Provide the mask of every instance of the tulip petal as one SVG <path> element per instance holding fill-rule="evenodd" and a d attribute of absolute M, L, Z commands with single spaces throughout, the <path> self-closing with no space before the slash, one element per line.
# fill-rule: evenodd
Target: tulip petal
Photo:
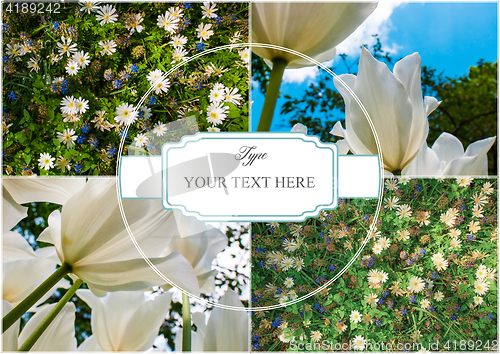
<path fill-rule="evenodd" d="M 71 196 L 75 194 L 85 186 L 86 182 L 86 177 L 72 177 L 70 178 L 8 178 L 4 180 L 4 186 L 9 192 L 12 197 L 20 204 L 32 202 L 47 202 L 59 204 L 65 204 Z"/>
<path fill-rule="evenodd" d="M 30 245 L 26 239 L 20 234 L 16 232 L 9 231 L 3 234 L 3 249 L 2 253 L 3 259 L 3 263 L 21 259 L 31 259 L 36 257 L 35 253 Z"/>
<path fill-rule="evenodd" d="M 165 281 L 141 258 L 124 261 L 112 262 L 105 262 L 81 265 L 73 267 L 73 273 L 88 284 L 91 288 L 103 291 L 127 291 L 144 290 L 154 286 L 160 286 Z M 156 266 L 159 271 L 178 287 L 197 295 L 199 294 L 199 288 L 196 275 L 190 263 L 181 255 L 177 253 L 172 253 L 166 257 L 160 258 L 150 258 L 149 260 Z"/>
<path fill-rule="evenodd" d="M 436 153 L 438 157 L 441 162 L 443 170 L 451 161 L 464 155 L 464 151 L 462 143 L 456 137 L 451 134 L 444 132 L 436 140 L 432 146 L 432 150 Z"/>
<path fill-rule="evenodd" d="M 191 332 L 191 352 L 202 352 L 204 349 L 204 343 L 206 327 L 206 317 L 204 313 L 194 312 L 191 317 L 192 317 L 192 321 L 195 325 L 197 329 L 196 332 L 194 331 Z M 175 352 L 182 352 L 182 338 L 183 336 L 182 329 L 177 331 L 174 341 L 175 345 Z"/>
<path fill-rule="evenodd" d="M 443 173 L 446 175 L 461 176 L 488 176 L 487 162 L 487 158 L 486 154 L 495 142 L 496 137 L 491 137 L 473 143 L 469 145 L 463 157 L 456 158 L 450 162 Z"/>
<path fill-rule="evenodd" d="M 436 98 L 428 96 L 427 95 L 424 99 L 424 104 L 425 114 L 427 117 L 439 106 L 442 101 L 438 101 Z"/>
<path fill-rule="evenodd" d="M 248 351 L 248 337 L 249 319 L 247 311 L 236 311 L 217 307 L 212 310 L 207 324 L 204 345 L 204 351 Z M 229 289 L 221 298 L 219 302 L 221 304 L 244 308 L 237 293 Z"/>
<path fill-rule="evenodd" d="M 339 155 L 347 155 L 350 149 L 350 147 L 347 141 L 346 136 L 347 135 L 346 131 L 342 126 L 340 122 L 337 122 L 329 133 L 335 136 L 343 137 L 345 139 L 336 141 L 338 152 Z"/>
<path fill-rule="evenodd" d="M 19 331 L 20 319 L 18 319 L 13 325 L 2 334 L 2 347 L 3 351 L 17 351 L 18 347 L 18 335 Z M 12 304 L 5 300 L 3 300 L 3 308 L 2 312 L 4 316 L 10 312 L 14 307 Z"/>
<path fill-rule="evenodd" d="M 292 127 L 291 132 L 300 132 L 302 133 L 307 134 L 308 130 L 307 126 L 304 125 L 300 123 L 297 123 Z"/>
<path fill-rule="evenodd" d="M 76 350 L 75 326 L 75 313 L 76 309 L 74 303 L 67 303 L 40 337 L 35 343 L 31 349 L 31 351 L 72 351 Z M 47 306 L 30 318 L 19 336 L 18 342 L 20 345 L 25 342 L 29 336 L 49 313 L 56 304 L 52 304 Z"/>
<path fill-rule="evenodd" d="M 152 301 L 148 301 L 142 304 L 135 312 L 130 320 L 129 320 L 122 339 L 121 344 L 119 349 L 126 350 L 145 351 L 153 345 L 155 339 L 158 334 L 158 331 L 166 316 L 170 308 L 171 303 L 172 293 L 164 293 L 155 297 Z"/>
<path fill-rule="evenodd" d="M 117 203 L 116 179 L 92 179 L 64 205 L 61 215 L 61 247 L 65 262 L 74 265 L 109 242 L 116 242 L 116 236 L 126 229 Z M 132 224 L 146 215 L 149 210 L 150 202 L 146 200 L 124 200 L 123 204 L 129 224 Z M 54 233 L 51 238 L 55 238 Z"/>
<path fill-rule="evenodd" d="M 286 47 L 307 55 L 321 62 L 331 60 L 335 54 L 335 46 L 341 42 L 357 28 L 371 13 L 375 8 L 376 4 L 370 3 L 366 4 L 360 3 L 316 3 L 312 4 L 300 3 L 252 3 L 252 42 L 257 43 L 266 43 Z M 314 64 L 290 53 L 275 49 L 252 47 L 253 51 L 260 56 L 271 61 L 277 57 L 285 59 L 289 64 L 288 66 L 294 68 L 314 65 Z"/>
<path fill-rule="evenodd" d="M 86 352 L 91 351 L 104 351 L 104 350 L 99 344 L 94 335 L 92 335 L 86 339 L 78 348 L 77 350 Z"/>
<path fill-rule="evenodd" d="M 402 175 L 407 176 L 417 177 L 424 176 L 439 176 L 441 171 L 440 168 L 440 163 L 439 159 L 437 155 L 433 150 L 428 147 L 426 142 L 424 142 L 416 157 L 412 161 L 411 163 L 402 170 Z"/>
<path fill-rule="evenodd" d="M 3 186 L 3 202 L 2 206 L 3 210 L 2 214 L 3 218 L 2 220 L 3 224 L 2 231 L 6 232 L 12 229 L 20 221 L 26 217 L 28 208 L 20 205 L 16 202 Z"/>

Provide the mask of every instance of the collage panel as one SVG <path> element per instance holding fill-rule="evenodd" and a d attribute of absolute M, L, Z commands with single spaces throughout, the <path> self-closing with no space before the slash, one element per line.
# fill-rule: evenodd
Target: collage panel
<path fill-rule="evenodd" d="M 342 200 L 338 208 L 300 223 L 252 223 L 252 307 L 263 308 L 278 304 L 283 307 L 252 313 L 252 351 L 259 351 L 418 351 L 456 351 L 495 350 L 498 346 L 497 328 L 498 292 L 497 284 L 498 256 L 498 228 L 497 179 L 385 179 L 383 204 L 376 220 L 377 200 Z"/>
<path fill-rule="evenodd" d="M 249 4 L 245 2 L 225 2 L 221 3 L 111 2 L 82 1 L 59 3 L 5 3 L 3 7 L 3 175 L 116 175 L 117 153 L 128 154 L 128 148 L 134 153 L 158 155 L 157 144 L 169 141 L 165 134 L 176 129 L 180 121 L 194 122 L 194 132 L 248 131 L 249 93 L 249 64 L 248 31 Z"/>

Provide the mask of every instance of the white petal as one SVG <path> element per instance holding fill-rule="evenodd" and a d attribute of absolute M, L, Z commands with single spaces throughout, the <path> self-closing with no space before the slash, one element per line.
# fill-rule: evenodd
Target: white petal
<path fill-rule="evenodd" d="M 495 141 L 496 137 L 492 137 L 478 141 L 477 141 L 469 145 L 463 157 L 457 158 L 451 161 L 444 172 L 445 175 L 478 176 L 488 176 L 487 163 L 487 153 Z"/>
<path fill-rule="evenodd" d="M 247 311 L 236 311 L 217 307 L 212 310 L 207 325 L 204 343 L 204 351 L 248 351 L 248 339 L 249 319 Z M 224 296 L 221 297 L 219 303 L 226 305 L 244 308 L 236 292 L 229 289 Z"/>
<path fill-rule="evenodd" d="M 196 312 L 192 313 L 192 322 L 196 325 L 197 331 L 191 331 L 191 352 L 202 352 L 204 349 L 204 343 L 206 327 L 206 318 L 205 313 Z M 182 338 L 183 336 L 182 329 L 180 329 L 176 332 L 176 336 L 174 340 L 175 346 L 175 352 L 182 352 Z"/>
<path fill-rule="evenodd" d="M 440 162 L 438 156 L 433 150 L 428 147 L 426 142 L 424 142 L 419 152 L 412 162 L 406 167 L 402 170 L 402 175 L 407 176 L 415 177 L 428 176 L 440 176 L 441 172 Z"/>
<path fill-rule="evenodd" d="M 75 313 L 76 309 L 74 303 L 67 303 L 40 337 L 31 349 L 31 351 L 72 351 L 76 350 L 75 326 Z M 48 314 L 56 304 L 51 304 L 40 311 L 30 318 L 20 335 L 18 341 L 19 345 L 23 344 L 29 336 Z"/>
<path fill-rule="evenodd" d="M 443 132 L 433 144 L 432 149 L 437 155 L 439 159 L 445 166 L 454 159 L 464 156 L 463 146 L 459 139 L 449 133 Z"/>
<path fill-rule="evenodd" d="M 306 134 L 307 134 L 308 130 L 308 128 L 304 125 L 300 123 L 297 123 L 292 127 L 291 132 L 300 132 Z"/>
<path fill-rule="evenodd" d="M 144 290 L 154 286 L 159 286 L 165 282 L 158 274 L 156 274 L 142 258 L 124 261 L 114 262 L 105 262 L 79 266 L 73 269 L 73 273 L 75 274 L 95 289 L 103 291 L 127 291 Z M 199 294 L 199 288 L 196 275 L 190 263 L 181 255 L 177 253 L 173 253 L 166 257 L 149 259 L 163 275 L 179 287 L 197 295 Z"/>
<path fill-rule="evenodd" d="M 19 331 L 20 319 L 18 319 L 13 325 L 2 334 L 2 347 L 3 351 L 17 351 L 18 347 L 18 335 Z M 2 312 L 4 316 L 10 312 L 14 307 L 12 304 L 5 300 L 3 300 L 3 308 Z"/>
<path fill-rule="evenodd" d="M 71 196 L 75 194 L 85 186 L 86 181 L 86 177 L 72 177 L 70 178 L 8 178 L 4 180 L 4 185 L 14 199 L 20 204 L 31 202 L 47 202 L 59 204 L 64 204 Z"/>
<path fill-rule="evenodd" d="M 78 348 L 77 350 L 86 352 L 91 351 L 105 351 L 100 346 L 97 341 L 95 336 L 93 335 L 92 335 L 86 339 Z"/>
<path fill-rule="evenodd" d="M 439 106 L 442 101 L 437 101 L 437 99 L 433 97 L 427 96 L 425 96 L 424 100 L 424 104 L 425 112 L 426 116 L 428 116 Z"/>
<path fill-rule="evenodd" d="M 350 147 L 346 139 L 342 139 L 344 140 L 340 140 L 335 143 L 337 146 L 339 156 L 340 155 L 347 155 L 350 150 Z"/>
<path fill-rule="evenodd" d="M 340 121 L 338 121 L 329 133 L 329 134 L 333 134 L 332 135 L 344 138 L 346 137 L 346 132 L 342 125 Z"/>
<path fill-rule="evenodd" d="M 20 221 L 26 217 L 28 208 L 27 207 L 23 207 L 16 202 L 10 195 L 7 190 L 3 186 L 3 202 L 2 206 L 3 210 L 2 215 L 3 217 L 2 222 L 3 224 L 2 229 L 4 233 L 10 230 Z"/>
<path fill-rule="evenodd" d="M 30 245 L 26 239 L 20 234 L 16 232 L 9 231 L 3 234 L 3 250 L 2 254 L 4 263 L 16 260 L 23 259 L 32 259 L 36 257 L 35 253 Z"/>

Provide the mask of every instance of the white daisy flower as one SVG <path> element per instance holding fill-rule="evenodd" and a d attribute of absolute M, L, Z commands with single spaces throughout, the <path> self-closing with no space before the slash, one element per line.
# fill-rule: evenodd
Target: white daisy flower
<path fill-rule="evenodd" d="M 80 52 L 76 52 L 73 56 L 72 59 L 77 62 L 80 68 L 85 68 L 89 63 L 90 65 L 90 60 L 89 53 L 85 53 L 84 51 L 78 51 Z"/>
<path fill-rule="evenodd" d="M 166 31 L 170 33 L 175 33 L 178 27 L 179 22 L 179 18 L 172 16 L 168 11 L 163 15 L 159 15 L 157 21 L 157 25 L 162 28 Z"/>
<path fill-rule="evenodd" d="M 106 55 L 111 56 L 115 51 L 116 53 L 116 46 L 117 46 L 114 40 L 108 40 L 106 41 L 99 41 L 98 45 L 102 48 L 101 55 L 108 54 Z"/>
<path fill-rule="evenodd" d="M 153 131 L 154 134 L 159 137 L 163 136 L 166 131 L 167 131 L 167 125 L 161 122 L 157 122 L 154 126 Z"/>
<path fill-rule="evenodd" d="M 201 23 L 200 24 L 197 29 L 197 37 L 201 39 L 199 40 L 207 40 L 214 34 L 213 30 L 209 29 L 213 26 L 211 24 L 207 24 Z"/>
<path fill-rule="evenodd" d="M 210 124 L 215 125 L 223 124 L 222 123 L 225 119 L 227 116 L 227 112 L 229 109 L 229 107 L 215 103 L 213 103 L 208 107 L 207 112 L 207 120 Z"/>
<path fill-rule="evenodd" d="M 210 2 L 203 2 L 203 5 L 201 6 L 202 12 L 202 19 L 205 18 L 216 18 L 219 16 L 216 14 L 217 10 L 216 6 L 214 3 L 210 4 Z"/>
<path fill-rule="evenodd" d="M 220 132 L 220 128 L 214 127 L 216 126 L 212 126 L 206 129 L 208 130 L 206 131 L 211 132 Z"/>
<path fill-rule="evenodd" d="M 40 169 L 49 170 L 54 167 L 53 161 L 54 163 L 55 159 L 56 158 L 52 158 L 50 154 L 46 153 L 40 153 L 39 164 L 38 164 Z"/>
<path fill-rule="evenodd" d="M 173 45 L 175 49 L 176 48 L 181 48 L 186 44 L 188 39 L 184 36 L 179 34 L 172 37 L 171 41 L 169 43 Z"/>
<path fill-rule="evenodd" d="M 61 104 L 61 112 L 69 115 L 74 114 L 76 114 L 78 111 L 76 104 L 76 99 L 72 96 L 66 96 L 62 99 Z"/>
<path fill-rule="evenodd" d="M 61 132 L 57 132 L 57 138 L 60 142 L 65 144 L 68 148 L 73 148 L 75 144 L 74 143 L 78 137 L 79 136 L 75 135 L 75 130 L 71 129 L 64 129 L 62 133 Z"/>
<path fill-rule="evenodd" d="M 118 18 L 118 14 L 116 12 L 116 8 L 115 8 L 111 5 L 108 4 L 101 7 L 97 10 L 96 19 L 101 22 L 100 23 L 101 26 L 106 25 L 104 24 L 114 23 L 116 22 Z"/>
<path fill-rule="evenodd" d="M 240 101 L 243 99 L 242 95 L 238 93 L 238 88 L 230 88 L 226 87 L 225 89 L 224 96 L 224 101 L 227 102 L 231 103 L 237 106 L 240 105 Z"/>
<path fill-rule="evenodd" d="M 148 137 L 144 134 L 138 134 L 134 139 L 134 143 L 137 147 L 141 148 L 145 146 L 149 143 L 149 141 Z"/>
<path fill-rule="evenodd" d="M 59 49 L 59 53 L 61 56 L 65 54 L 69 57 L 71 57 L 73 53 L 77 51 L 76 47 L 78 47 L 76 43 L 71 44 L 72 40 L 71 38 L 66 39 L 64 36 L 61 37 L 62 43 L 59 42 L 56 44 Z"/>
<path fill-rule="evenodd" d="M 352 310 L 350 316 L 350 321 L 353 323 L 358 323 L 362 320 L 361 315 L 357 310 Z"/>
<path fill-rule="evenodd" d="M 125 124 L 132 124 L 137 118 L 137 114 L 138 112 L 136 111 L 134 106 L 127 103 L 122 103 L 121 105 L 117 107 L 115 119 L 115 122 L 120 125 Z"/>

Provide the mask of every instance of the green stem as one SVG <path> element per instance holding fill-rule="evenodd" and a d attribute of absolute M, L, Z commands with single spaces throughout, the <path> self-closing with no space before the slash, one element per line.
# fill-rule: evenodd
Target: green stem
<path fill-rule="evenodd" d="M 3 333 L 9 328 L 40 299 L 54 286 L 66 275 L 71 272 L 72 268 L 70 264 L 64 263 L 48 278 L 20 303 L 6 315 L 3 318 Z"/>
<path fill-rule="evenodd" d="M 83 284 L 83 280 L 77 279 L 71 287 L 56 305 L 52 309 L 49 313 L 35 329 L 22 345 L 18 351 L 29 351 L 44 332 L 63 308 L 66 304 L 73 296 L 78 288 Z"/>
<path fill-rule="evenodd" d="M 266 90 L 266 94 L 264 103 L 261 115 L 258 126 L 257 131 L 269 131 L 271 126 L 272 121 L 276 105 L 279 95 L 280 91 L 280 87 L 284 71 L 287 65 L 287 61 L 281 58 L 275 58 L 273 61 L 273 66 L 270 77 L 268 85 Z"/>
<path fill-rule="evenodd" d="M 190 307 L 189 296 L 183 293 L 182 298 L 183 325 L 182 349 L 183 352 L 191 352 L 191 318 Z"/>

